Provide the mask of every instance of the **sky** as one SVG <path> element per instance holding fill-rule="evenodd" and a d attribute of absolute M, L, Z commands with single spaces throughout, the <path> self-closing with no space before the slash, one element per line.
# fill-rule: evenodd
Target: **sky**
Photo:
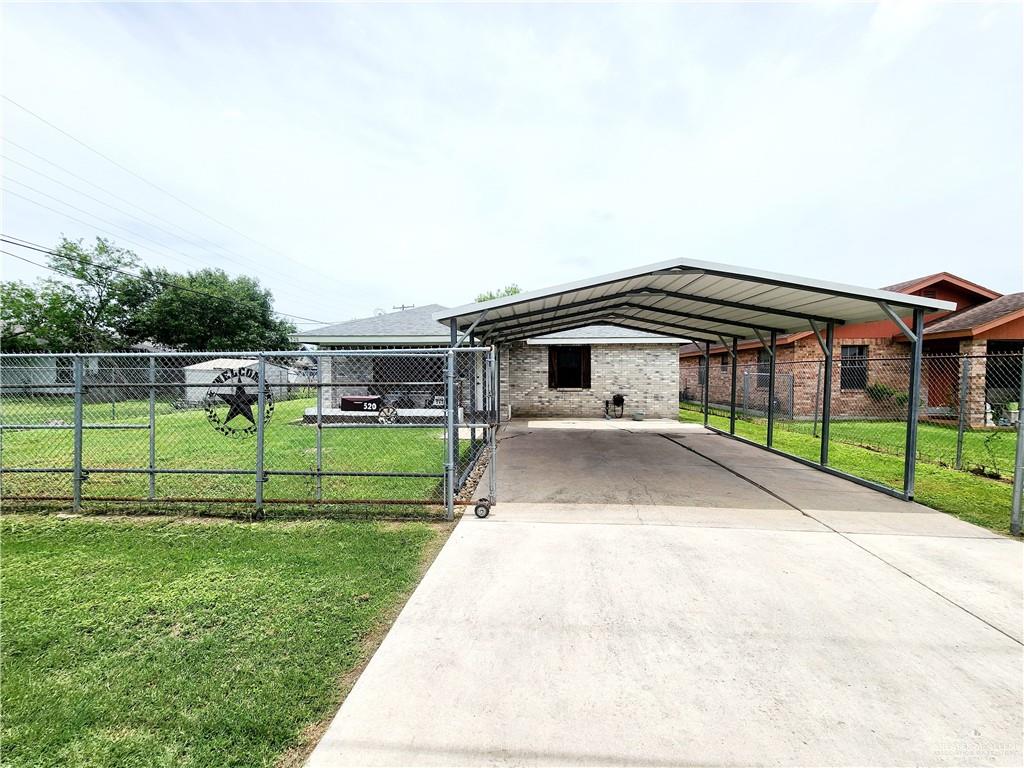
<path fill-rule="evenodd" d="M 277 309 L 301 317 L 302 328 L 364 316 L 403 304 L 464 305 L 482 291 L 515 283 L 529 290 L 673 258 L 694 258 L 873 287 L 945 270 L 1004 292 L 1022 291 L 1022 21 L 1020 3 L 830 3 L 501 4 L 3 4 L 1 93 L 3 113 L 2 232 L 46 246 L 70 238 L 109 237 L 147 262 L 181 270 L 212 266 L 257 277 L 274 292 Z M 3 279 L 33 279 L 44 271 L 4 255 Z"/>

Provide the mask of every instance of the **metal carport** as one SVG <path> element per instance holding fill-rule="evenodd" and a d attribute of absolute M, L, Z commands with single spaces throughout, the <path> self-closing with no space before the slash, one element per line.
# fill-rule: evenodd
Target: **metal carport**
<path fill-rule="evenodd" d="M 598 323 L 636 330 L 686 337 L 705 346 L 703 409 L 706 428 L 736 437 L 737 346 L 740 341 L 758 339 L 768 353 L 770 361 L 768 403 L 774 403 L 776 344 L 779 335 L 812 330 L 826 360 L 822 408 L 821 455 L 816 463 L 786 453 L 789 457 L 909 500 L 913 499 L 919 397 L 908 396 L 905 459 L 902 492 L 830 468 L 828 454 L 835 328 L 846 324 L 891 319 L 910 342 L 909 394 L 920 390 L 923 325 L 926 312 L 955 310 L 955 304 L 935 299 L 690 259 L 675 259 L 588 279 L 441 311 L 433 317 L 449 326 L 452 347 L 469 342 L 498 346 L 539 335 L 578 328 Z M 731 395 L 728 433 L 708 425 L 708 360 L 711 343 L 722 344 L 731 351 Z M 767 449 L 773 451 L 774 408 L 767 411 Z"/>

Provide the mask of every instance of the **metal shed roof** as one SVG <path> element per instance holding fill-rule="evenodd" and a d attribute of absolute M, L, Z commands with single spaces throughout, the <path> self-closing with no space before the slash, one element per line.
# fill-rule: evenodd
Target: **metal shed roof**
<path fill-rule="evenodd" d="M 454 319 L 459 330 L 470 331 L 486 342 L 505 342 L 597 323 L 718 343 L 724 338 L 752 339 L 774 330 L 781 333 L 809 330 L 811 322 L 844 324 L 890 319 L 892 315 L 909 316 L 916 307 L 931 311 L 955 310 L 954 303 L 877 289 L 860 287 L 703 261 L 686 259 L 661 262 L 576 282 L 435 312 L 434 319 L 446 323 Z"/>

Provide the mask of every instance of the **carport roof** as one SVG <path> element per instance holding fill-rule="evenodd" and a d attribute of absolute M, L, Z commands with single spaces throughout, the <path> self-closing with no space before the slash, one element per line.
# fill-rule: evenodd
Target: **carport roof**
<path fill-rule="evenodd" d="M 917 307 L 929 311 L 955 310 L 954 303 L 879 289 L 860 287 L 703 261 L 686 259 L 667 261 L 566 284 L 435 312 L 433 318 L 446 324 L 453 320 L 461 331 L 472 329 L 476 337 L 487 342 L 506 342 L 597 323 L 718 343 L 726 338 L 753 339 L 770 332 L 789 333 L 809 330 L 812 323 L 854 323 L 890 319 L 890 311 L 905 318 Z"/>

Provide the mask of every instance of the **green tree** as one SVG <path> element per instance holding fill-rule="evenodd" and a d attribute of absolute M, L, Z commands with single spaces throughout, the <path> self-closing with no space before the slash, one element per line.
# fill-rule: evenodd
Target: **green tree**
<path fill-rule="evenodd" d="M 262 288 L 257 280 L 247 276 L 231 277 L 220 269 L 204 269 L 180 275 L 163 270 L 144 270 L 142 277 L 167 284 L 147 305 L 137 321 L 139 330 L 155 343 L 177 348 L 199 350 L 240 350 L 285 349 L 294 347 L 287 337 L 296 330 L 292 323 L 276 318 L 271 291 Z"/>
<path fill-rule="evenodd" d="M 104 238 L 97 238 L 93 246 L 87 247 L 80 241 L 62 239 L 47 261 L 51 269 L 70 278 L 73 282 L 52 279 L 40 280 L 33 285 L 17 282 L 0 283 L 0 320 L 2 324 L 0 347 L 5 351 L 22 351 L 34 349 L 60 351 L 102 351 L 121 347 L 139 340 L 131 327 L 132 318 L 153 293 L 127 270 L 139 264 L 133 252 L 115 246 Z"/>
<path fill-rule="evenodd" d="M 165 269 L 142 267 L 135 254 L 99 237 L 91 248 L 78 241 L 62 240 L 50 256 L 49 266 L 69 280 L 45 279 L 30 285 L 23 282 L 0 283 L 0 348 L 4 351 L 101 351 L 122 348 L 144 340 L 175 348 L 204 349 L 290 349 L 288 335 L 296 329 L 289 323 L 275 317 L 272 294 L 251 277 L 232 278 L 219 269 L 206 269 L 181 275 Z"/>
<path fill-rule="evenodd" d="M 521 289 L 515 282 L 500 289 L 493 291 L 489 291 L 478 294 L 474 301 L 478 302 L 483 302 L 498 298 L 515 295 L 520 293 Z"/>

